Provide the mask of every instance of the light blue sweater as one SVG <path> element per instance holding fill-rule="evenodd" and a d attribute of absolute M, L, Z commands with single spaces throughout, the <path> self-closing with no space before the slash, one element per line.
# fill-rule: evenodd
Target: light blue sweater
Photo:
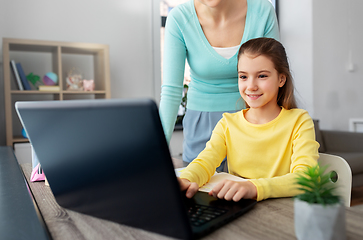
<path fill-rule="evenodd" d="M 226 59 L 218 54 L 209 43 L 204 34 L 195 11 L 194 4 L 194 0 L 191 0 L 174 8 L 168 15 L 165 30 L 163 68 L 163 80 L 159 110 L 162 123 L 167 140 L 169 142 L 173 131 L 178 111 L 182 96 L 185 64 L 185 59 L 187 59 L 190 67 L 190 74 L 191 80 L 188 91 L 187 109 L 210 112 L 217 111 L 227 111 L 240 110 L 243 106 L 237 106 L 237 102 L 240 97 L 238 88 L 237 69 L 237 52 L 231 59 Z M 240 45 L 250 39 L 261 37 L 270 37 L 279 40 L 279 30 L 274 8 L 268 0 L 247 0 L 248 7 L 244 32 Z"/>

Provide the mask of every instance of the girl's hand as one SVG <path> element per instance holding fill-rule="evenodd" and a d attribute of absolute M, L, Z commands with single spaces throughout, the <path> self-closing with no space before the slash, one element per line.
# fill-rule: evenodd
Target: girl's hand
<path fill-rule="evenodd" d="M 252 182 L 248 181 L 239 182 L 228 180 L 224 180 L 216 185 L 209 193 L 209 195 L 218 198 L 228 200 L 228 201 L 232 200 L 236 202 L 243 198 L 248 199 L 256 199 L 257 197 L 257 190 L 255 186 Z"/>
<path fill-rule="evenodd" d="M 186 190 L 186 197 L 188 198 L 192 198 L 198 190 L 199 188 L 198 184 L 195 182 L 190 182 L 189 180 L 180 178 L 178 176 L 178 180 L 180 185 L 181 190 L 184 191 Z"/>

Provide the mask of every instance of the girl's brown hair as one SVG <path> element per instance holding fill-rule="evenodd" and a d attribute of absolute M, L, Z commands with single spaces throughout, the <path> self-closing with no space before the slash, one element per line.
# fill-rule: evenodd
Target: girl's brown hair
<path fill-rule="evenodd" d="M 270 59 L 273 63 L 275 68 L 279 74 L 285 75 L 286 79 L 284 86 L 279 89 L 277 100 L 278 105 L 283 107 L 287 109 L 297 108 L 296 100 L 294 96 L 294 89 L 293 80 L 291 75 L 288 61 L 285 49 L 281 43 L 274 39 L 270 38 L 256 38 L 246 42 L 240 47 L 238 55 L 238 61 L 241 55 L 245 53 L 256 57 L 262 55 Z M 248 107 L 247 103 L 244 104 Z"/>

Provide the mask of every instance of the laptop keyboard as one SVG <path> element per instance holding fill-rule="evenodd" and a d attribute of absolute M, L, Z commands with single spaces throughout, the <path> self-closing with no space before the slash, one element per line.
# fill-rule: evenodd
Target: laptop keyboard
<path fill-rule="evenodd" d="M 226 210 L 218 208 L 196 204 L 195 206 L 189 208 L 188 211 L 189 220 L 193 226 L 200 226 L 222 215 L 226 212 Z"/>

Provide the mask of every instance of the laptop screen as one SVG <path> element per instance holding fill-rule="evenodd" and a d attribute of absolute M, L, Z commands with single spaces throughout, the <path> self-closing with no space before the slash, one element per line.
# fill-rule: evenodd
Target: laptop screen
<path fill-rule="evenodd" d="M 75 211 L 124 224 L 180 238 L 189 238 L 191 233 L 169 151 L 161 125 L 156 104 L 152 101 L 147 99 L 107 99 L 91 100 L 48 101 L 40 102 L 16 102 L 16 108 L 52 190 L 57 201 L 61 206 Z"/>

